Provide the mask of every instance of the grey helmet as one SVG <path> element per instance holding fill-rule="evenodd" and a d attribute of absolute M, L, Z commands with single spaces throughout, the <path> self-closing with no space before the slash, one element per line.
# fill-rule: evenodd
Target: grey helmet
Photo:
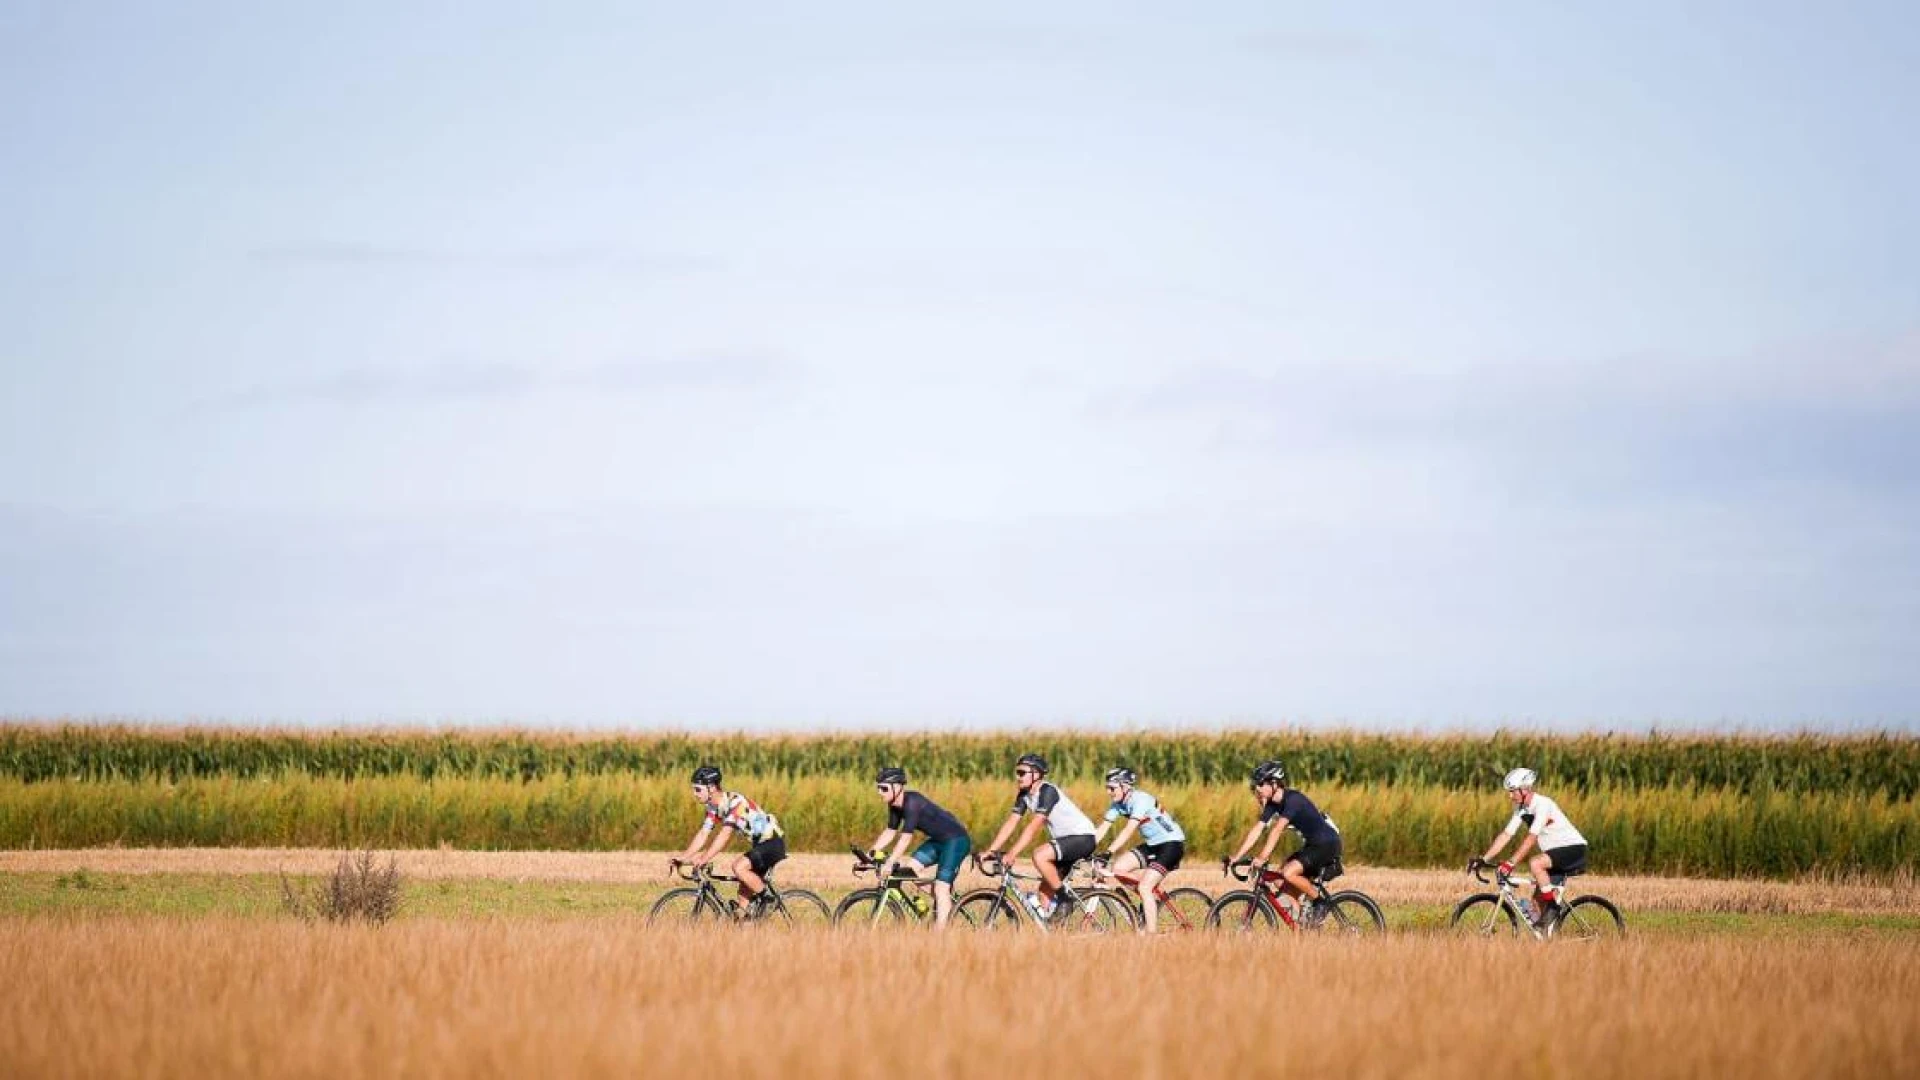
<path fill-rule="evenodd" d="M 1117 784 L 1132 787 L 1137 785 L 1138 778 L 1136 772 L 1131 768 L 1124 766 L 1119 766 L 1109 770 L 1105 776 L 1105 783 L 1109 785 Z"/>
<path fill-rule="evenodd" d="M 1252 772 L 1250 778 L 1250 785 L 1255 787 L 1268 783 L 1286 784 L 1286 773 L 1282 762 L 1275 760 L 1269 760 L 1259 764 Z"/>

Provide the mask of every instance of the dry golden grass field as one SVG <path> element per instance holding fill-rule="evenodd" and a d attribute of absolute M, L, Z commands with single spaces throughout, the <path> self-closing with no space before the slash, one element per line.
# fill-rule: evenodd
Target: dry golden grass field
<path fill-rule="evenodd" d="M 324 875 L 339 853 L 296 849 L 0 851 L 0 1077 L 463 1076 L 935 1077 L 1110 1071 L 1126 1076 L 1872 1076 L 1920 1075 L 1920 895 L 1909 873 L 1888 880 L 1776 882 L 1590 877 L 1581 886 L 1619 901 L 1635 931 L 1624 943 L 1457 941 L 1435 930 L 1469 885 L 1461 873 L 1357 867 L 1340 883 L 1369 891 L 1387 908 L 1394 934 L 1367 942 L 1201 934 L 1156 938 L 644 926 L 645 908 L 666 884 L 663 853 L 397 852 L 411 895 L 398 921 L 378 929 L 306 925 L 279 912 L 277 873 Z M 779 873 L 782 884 L 836 892 L 854 885 L 847 856 L 794 855 Z M 1184 868 L 1174 883 L 1223 888 L 1217 869 Z"/>
<path fill-rule="evenodd" d="M 565 922 L 411 920 L 376 929 L 311 926 L 283 920 L 31 917 L 0 920 L 0 1071 L 11 1077 L 540 1076 L 856 1077 L 1053 1075 L 1196 1076 L 1894 1077 L 1920 1074 L 1920 948 L 1910 939 L 1787 941 L 1642 939 L 1589 948 L 1403 936 L 1370 943 L 1199 935 L 1172 939 L 853 933 L 644 927 L 638 919 Z"/>

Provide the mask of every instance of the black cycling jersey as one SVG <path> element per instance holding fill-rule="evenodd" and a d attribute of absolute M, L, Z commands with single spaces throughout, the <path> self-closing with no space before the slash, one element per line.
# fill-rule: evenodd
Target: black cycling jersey
<path fill-rule="evenodd" d="M 1293 789 L 1286 789 L 1278 801 L 1269 801 L 1263 806 L 1260 819 L 1263 824 L 1281 817 L 1286 818 L 1290 827 L 1298 831 L 1304 843 L 1309 845 L 1335 843 L 1339 842 L 1339 833 L 1322 812 L 1303 793 Z"/>
<path fill-rule="evenodd" d="M 910 790 L 905 793 L 900 808 L 889 807 L 888 827 L 897 831 L 924 833 L 929 840 L 939 841 L 967 837 L 967 832 L 963 825 L 950 813 L 919 792 Z"/>

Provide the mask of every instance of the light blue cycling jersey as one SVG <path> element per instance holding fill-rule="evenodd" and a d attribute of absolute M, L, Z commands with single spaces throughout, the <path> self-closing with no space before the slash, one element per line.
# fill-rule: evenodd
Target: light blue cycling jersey
<path fill-rule="evenodd" d="M 1125 801 L 1112 803 L 1104 815 L 1104 821 L 1111 822 L 1124 815 L 1139 824 L 1139 833 L 1144 844 L 1156 845 L 1185 839 L 1184 832 L 1170 814 L 1166 812 L 1152 795 L 1136 789 L 1129 794 Z"/>

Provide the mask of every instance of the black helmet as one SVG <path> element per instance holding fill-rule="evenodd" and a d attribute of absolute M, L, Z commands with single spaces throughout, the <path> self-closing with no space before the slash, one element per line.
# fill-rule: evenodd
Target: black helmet
<path fill-rule="evenodd" d="M 905 785 L 908 781 L 906 770 L 899 766 L 888 766 L 880 769 L 876 776 L 876 784 L 896 784 Z"/>
<path fill-rule="evenodd" d="M 692 784 L 707 786 L 718 786 L 722 780 L 722 772 L 716 765 L 704 764 L 693 771 L 691 780 Z"/>
<path fill-rule="evenodd" d="M 1137 773 L 1132 769 L 1125 766 L 1119 766 L 1109 770 L 1105 775 L 1105 784 L 1118 784 L 1131 787 L 1137 785 Z"/>
<path fill-rule="evenodd" d="M 1030 766 L 1038 773 L 1044 775 L 1049 771 L 1048 765 L 1045 759 L 1036 753 L 1028 753 L 1021 756 L 1015 766 Z"/>
<path fill-rule="evenodd" d="M 1254 786 L 1269 783 L 1278 783 L 1284 785 L 1287 778 L 1283 764 L 1277 760 L 1268 760 L 1258 765 L 1252 772 L 1250 778 L 1250 784 Z"/>

